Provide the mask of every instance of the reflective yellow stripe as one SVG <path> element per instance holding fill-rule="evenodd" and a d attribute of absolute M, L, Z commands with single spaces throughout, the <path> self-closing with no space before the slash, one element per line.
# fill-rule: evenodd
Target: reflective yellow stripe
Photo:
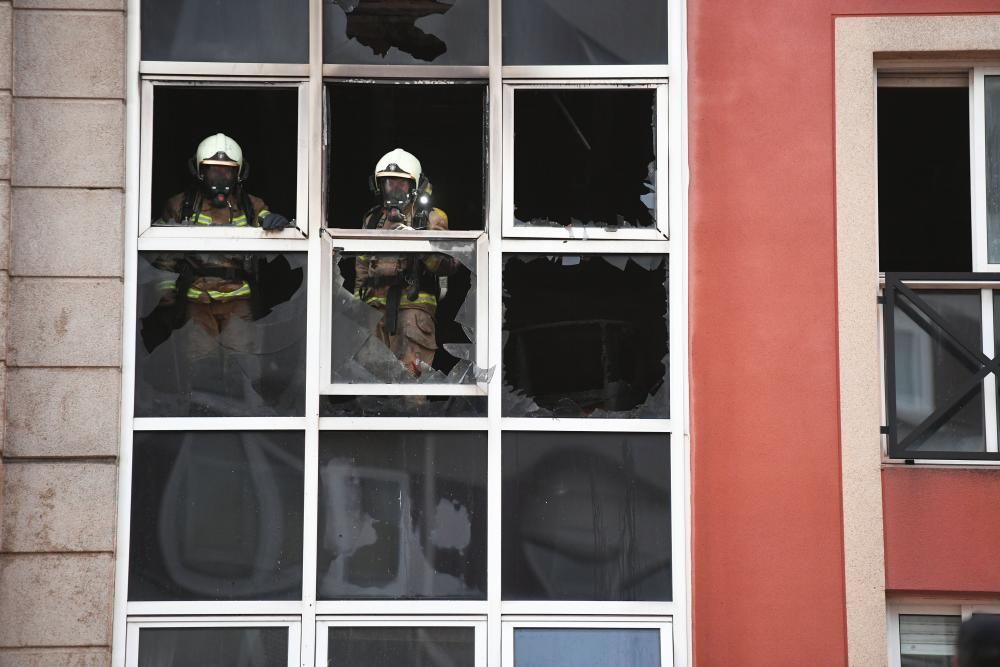
<path fill-rule="evenodd" d="M 404 296 L 400 304 L 401 306 L 414 305 L 425 305 L 436 306 L 437 302 L 436 297 L 430 294 L 421 292 L 416 299 L 412 300 Z M 377 296 L 366 299 L 366 303 L 370 305 L 381 306 L 386 306 L 387 302 L 385 297 Z"/>
<path fill-rule="evenodd" d="M 244 282 L 241 286 L 235 290 L 226 292 L 214 290 L 203 291 L 192 287 L 187 290 L 187 297 L 191 300 L 200 300 L 201 296 L 207 294 L 211 300 L 224 300 L 247 296 L 251 295 L 251 290 L 248 282 Z M 163 280 L 158 283 L 158 287 L 162 290 L 176 290 L 176 280 Z"/>
<path fill-rule="evenodd" d="M 163 280 L 158 283 L 159 289 L 164 290 L 172 290 L 176 289 L 176 281 L 172 280 Z"/>
<path fill-rule="evenodd" d="M 201 213 L 199 213 L 194 220 L 194 224 L 201 225 L 211 225 L 215 224 L 213 219 L 209 216 Z M 232 220 L 232 226 L 247 226 L 247 219 L 245 214 L 241 214 Z"/>

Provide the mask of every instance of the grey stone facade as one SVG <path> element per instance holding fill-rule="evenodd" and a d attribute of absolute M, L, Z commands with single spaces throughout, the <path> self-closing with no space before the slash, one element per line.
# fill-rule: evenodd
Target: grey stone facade
<path fill-rule="evenodd" d="M 0 666 L 109 665 L 113 613 L 116 493 L 121 355 L 122 245 L 124 226 L 124 98 L 126 35 L 124 2 L 115 0 L 0 0 L 0 407 Z"/>

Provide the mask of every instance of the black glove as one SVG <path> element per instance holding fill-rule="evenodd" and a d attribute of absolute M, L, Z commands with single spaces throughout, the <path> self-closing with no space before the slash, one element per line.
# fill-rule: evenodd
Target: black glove
<path fill-rule="evenodd" d="M 290 226 L 288 219 L 278 213 L 269 212 L 261 221 L 261 225 L 264 230 L 276 230 L 283 229 Z"/>

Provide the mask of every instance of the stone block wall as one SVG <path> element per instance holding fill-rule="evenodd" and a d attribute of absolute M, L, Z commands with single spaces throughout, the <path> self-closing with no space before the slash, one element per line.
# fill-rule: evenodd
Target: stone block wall
<path fill-rule="evenodd" d="M 123 0 L 0 0 L 0 408 L 0 665 L 109 665 L 114 575 L 116 485 L 119 426 L 124 181 L 126 20 Z"/>

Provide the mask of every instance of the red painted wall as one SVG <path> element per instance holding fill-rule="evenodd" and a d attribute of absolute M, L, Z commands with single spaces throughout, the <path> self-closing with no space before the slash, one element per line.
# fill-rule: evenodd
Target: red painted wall
<path fill-rule="evenodd" d="M 690 193 L 690 318 L 693 481 L 693 608 L 695 664 L 700 665 L 845 665 L 846 655 L 837 368 L 833 28 L 836 14 L 995 12 L 1000 11 L 998 0 L 688 0 Z M 887 496 L 891 519 L 896 520 L 896 487 Z"/>
<path fill-rule="evenodd" d="M 911 592 L 1000 593 L 1000 474 L 994 470 L 919 469 L 915 467 L 884 469 L 883 474 L 883 500 L 885 515 L 886 581 L 889 590 Z"/>

